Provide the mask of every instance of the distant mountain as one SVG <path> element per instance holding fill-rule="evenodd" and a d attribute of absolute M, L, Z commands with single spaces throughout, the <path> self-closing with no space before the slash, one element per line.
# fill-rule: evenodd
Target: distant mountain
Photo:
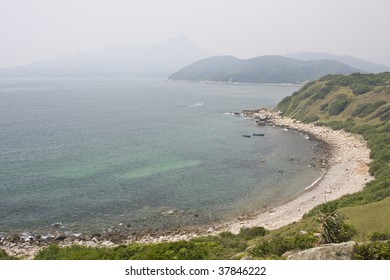
<path fill-rule="evenodd" d="M 173 80 L 210 81 L 224 82 L 255 83 L 299 83 L 315 79 L 328 74 L 347 74 L 355 72 L 361 72 L 360 70 L 341 63 L 336 61 L 328 60 L 306 61 L 301 61 L 281 56 L 261 56 L 249 59 L 240 59 L 230 56 L 219 56 L 203 59 L 185 67 L 168 77 Z"/>
<path fill-rule="evenodd" d="M 390 71 L 390 66 L 383 65 L 375 63 L 365 60 L 346 55 L 344 56 L 331 54 L 327 53 L 305 52 L 299 53 L 290 53 L 285 56 L 295 59 L 307 61 L 310 60 L 319 60 L 323 59 L 334 60 L 348 65 L 355 68 L 360 69 L 366 72 L 373 73 L 377 73 Z"/>
<path fill-rule="evenodd" d="M 150 45 L 138 45 L 111 47 L 101 51 L 88 53 L 81 53 L 66 54 L 54 59 L 36 62 L 25 66 L 20 66 L 0 69 L 0 76 L 64 76 L 68 77 L 73 76 L 120 76 L 143 77 L 166 77 L 175 71 L 197 60 L 210 56 L 207 52 L 195 46 L 182 34 L 163 43 Z"/>

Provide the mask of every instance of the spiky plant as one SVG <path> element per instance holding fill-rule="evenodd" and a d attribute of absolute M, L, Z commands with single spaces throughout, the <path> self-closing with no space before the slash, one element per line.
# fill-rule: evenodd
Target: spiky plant
<path fill-rule="evenodd" d="M 339 206 L 337 203 L 325 202 L 321 207 L 320 213 L 317 217 L 317 221 L 321 224 L 321 229 L 322 237 L 325 243 L 337 243 L 344 242 L 350 240 L 352 236 L 356 234 L 356 230 L 354 226 L 350 224 L 345 223 L 347 217 L 338 211 Z"/>

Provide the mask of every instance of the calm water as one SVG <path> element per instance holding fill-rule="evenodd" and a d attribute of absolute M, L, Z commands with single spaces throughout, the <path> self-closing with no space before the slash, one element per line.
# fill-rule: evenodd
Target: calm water
<path fill-rule="evenodd" d="M 224 114 L 245 109 L 276 105 L 282 98 L 297 90 L 298 86 L 237 85 L 207 84 L 151 80 L 101 79 L 0 79 L 0 232 L 35 230 L 46 231 L 52 223 L 61 222 L 68 231 L 81 232 L 100 230 L 122 223 L 134 229 L 167 229 L 183 225 L 202 225 L 228 219 L 281 202 L 295 195 L 319 176 L 320 171 L 307 165 L 318 155 L 315 141 L 308 141 L 298 134 L 269 127 L 255 127 L 251 120 Z M 243 138 L 242 133 L 265 133 L 265 137 Z"/>

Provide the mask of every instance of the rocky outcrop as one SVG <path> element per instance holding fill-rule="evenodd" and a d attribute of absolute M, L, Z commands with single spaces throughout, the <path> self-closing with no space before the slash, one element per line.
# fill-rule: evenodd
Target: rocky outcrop
<path fill-rule="evenodd" d="M 348 242 L 342 243 L 327 244 L 317 247 L 298 252 L 286 252 L 283 256 L 290 260 L 351 260 L 352 251 L 356 243 L 352 241 Z"/>
<path fill-rule="evenodd" d="M 276 117 L 280 115 L 280 112 L 276 112 L 272 111 L 267 108 L 258 108 L 260 109 L 248 110 L 243 110 L 241 114 L 245 117 L 249 117 L 253 119 L 254 119 L 255 124 L 260 125 L 258 126 L 267 125 L 273 125 L 273 121 Z"/>

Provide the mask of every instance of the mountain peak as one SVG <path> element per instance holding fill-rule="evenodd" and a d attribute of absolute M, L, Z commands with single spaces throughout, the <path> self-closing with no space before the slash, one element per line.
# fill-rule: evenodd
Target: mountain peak
<path fill-rule="evenodd" d="M 192 45 L 192 44 L 185 34 L 182 33 L 172 38 L 167 40 L 165 43 L 167 44 L 184 45 L 189 44 L 187 45 Z"/>
<path fill-rule="evenodd" d="M 81 53 L 67 54 L 51 60 L 38 62 L 18 68 L 0 69 L 0 76 L 105 76 L 119 76 L 142 77 L 165 77 L 183 67 L 200 59 L 210 56 L 209 53 L 193 45 L 184 34 L 181 34 L 161 43 L 148 45 L 144 44 L 114 47 L 91 53 Z"/>

